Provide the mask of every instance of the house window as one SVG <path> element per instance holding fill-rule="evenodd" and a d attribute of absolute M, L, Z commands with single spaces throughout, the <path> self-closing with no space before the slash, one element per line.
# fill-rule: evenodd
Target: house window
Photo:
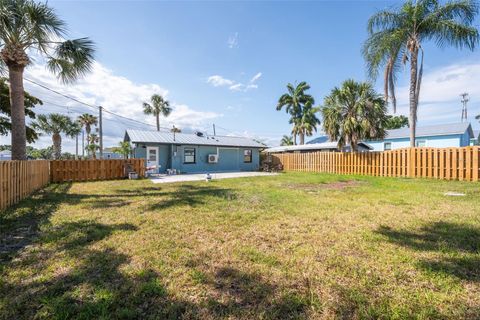
<path fill-rule="evenodd" d="M 384 145 L 384 150 L 387 151 L 392 150 L 392 146 L 391 142 L 385 142 Z"/>
<path fill-rule="evenodd" d="M 153 149 L 148 149 L 148 161 L 156 161 L 157 155 L 157 154 L 156 150 L 152 148 Z"/>
<path fill-rule="evenodd" d="M 252 161 L 252 151 L 251 149 L 247 149 L 245 150 L 244 151 L 244 163 L 251 163 Z"/>
<path fill-rule="evenodd" d="M 196 157 L 195 152 L 195 148 L 185 148 L 184 151 L 184 163 L 189 164 L 189 163 L 191 164 L 195 163 Z"/>
<path fill-rule="evenodd" d="M 416 147 L 425 147 L 426 145 L 426 141 L 424 140 L 417 140 L 416 143 Z"/>

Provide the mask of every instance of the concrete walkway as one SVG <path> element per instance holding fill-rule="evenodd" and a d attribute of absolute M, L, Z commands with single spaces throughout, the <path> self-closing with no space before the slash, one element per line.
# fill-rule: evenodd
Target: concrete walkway
<path fill-rule="evenodd" d="M 191 174 L 169 175 L 161 175 L 151 178 L 152 183 L 172 183 L 177 182 L 196 181 L 205 180 L 207 174 L 204 173 L 200 174 Z M 226 172 L 224 173 L 210 173 L 212 180 L 220 179 L 235 178 L 245 177 L 264 176 L 272 176 L 277 175 L 277 173 L 259 172 Z"/>

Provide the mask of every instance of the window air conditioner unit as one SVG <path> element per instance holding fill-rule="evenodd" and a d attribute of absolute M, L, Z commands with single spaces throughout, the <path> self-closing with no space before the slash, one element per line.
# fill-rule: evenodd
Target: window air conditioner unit
<path fill-rule="evenodd" d="M 208 163 L 217 163 L 218 161 L 218 154 L 209 154 L 208 157 Z"/>

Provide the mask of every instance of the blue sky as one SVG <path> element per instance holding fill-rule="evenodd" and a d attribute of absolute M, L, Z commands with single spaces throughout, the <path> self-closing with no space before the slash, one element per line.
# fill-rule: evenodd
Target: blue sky
<path fill-rule="evenodd" d="M 319 105 L 332 88 L 348 78 L 366 80 L 364 64 L 361 54 L 361 46 L 366 37 L 366 22 L 370 15 L 379 9 L 399 5 L 392 1 L 359 1 L 231 2 L 89 1 L 49 1 L 69 26 L 71 38 L 87 36 L 96 42 L 98 50 L 96 66 L 93 73 L 73 86 L 63 87 L 44 71 L 41 62 L 27 72 L 27 76 L 68 94 L 133 118 L 154 124 L 154 119 L 142 114 L 141 103 L 154 91 L 165 94 L 176 110 L 169 119 L 162 119 L 162 124 L 169 127 L 173 124 L 186 130 L 198 129 L 211 130 L 211 123 L 217 124 L 217 133 L 253 136 L 264 140 L 273 145 L 277 144 L 281 136 L 290 132 L 287 114 L 275 110 L 276 102 L 289 82 L 307 81 L 312 87 L 311 92 Z M 459 94 L 464 90 L 470 93 L 470 122 L 475 123 L 472 115 L 480 113 L 480 89 L 478 85 L 480 74 L 479 52 L 459 51 L 455 49 L 438 49 L 431 44 L 425 44 L 425 79 L 422 89 L 419 124 L 458 122 L 461 114 Z M 122 138 L 122 132 L 129 123 L 111 117 L 104 125 L 107 137 L 105 145 L 114 144 Z M 28 84 L 27 89 L 45 100 L 70 107 L 71 116 L 86 109 Z M 406 78 L 402 75 L 399 80 L 398 90 L 401 114 L 407 114 Z M 39 112 L 66 112 L 61 108 L 46 103 Z M 51 143 L 45 136 L 38 145 Z M 72 143 L 66 140 L 66 148 L 71 151 Z M 376 85 L 380 91 L 382 85 L 379 81 Z"/>

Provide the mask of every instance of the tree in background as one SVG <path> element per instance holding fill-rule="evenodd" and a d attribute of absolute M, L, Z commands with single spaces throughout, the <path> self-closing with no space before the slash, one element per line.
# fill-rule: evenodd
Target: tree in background
<path fill-rule="evenodd" d="M 88 147 L 89 141 L 89 137 L 91 133 L 92 126 L 96 126 L 98 124 L 98 120 L 96 116 L 87 113 L 81 114 L 83 115 L 78 116 L 77 120 L 85 129 L 87 140 L 86 148 L 87 152 L 87 158 L 89 154 Z"/>
<path fill-rule="evenodd" d="M 169 130 L 173 133 L 180 133 L 182 132 L 181 129 L 174 126 L 173 125 L 172 129 Z"/>
<path fill-rule="evenodd" d="M 458 48 L 467 48 L 473 51 L 479 40 L 479 33 L 474 24 L 475 18 L 478 12 L 478 6 L 475 1 L 467 0 L 456 0 L 447 2 L 442 5 L 436 0 L 412 0 L 406 2 L 397 10 L 383 10 L 373 15 L 368 22 L 368 30 L 369 36 L 364 45 L 364 54 L 371 76 L 375 76 L 380 67 L 385 67 L 385 99 L 388 99 L 388 87 L 394 88 L 395 74 L 400 64 L 410 62 L 410 88 L 409 93 L 410 113 L 409 117 L 410 129 L 410 146 L 415 147 L 415 140 L 418 106 L 423 70 L 423 43 L 433 39 L 438 47 L 452 46 Z M 420 65 L 418 61 L 420 53 Z"/>
<path fill-rule="evenodd" d="M 296 146 L 297 142 L 297 135 L 300 135 L 301 144 L 303 144 L 305 132 L 300 128 L 299 123 L 301 122 L 303 107 L 308 103 L 314 104 L 314 98 L 310 95 L 304 92 L 310 89 L 310 86 L 305 82 L 301 82 L 296 86 L 292 85 L 291 83 L 287 84 L 287 93 L 283 94 L 279 99 L 276 108 L 277 111 L 280 111 L 284 106 L 286 111 L 291 117 L 289 121 L 293 126 L 292 135 L 293 133 L 293 142 Z"/>
<path fill-rule="evenodd" d="M 129 142 L 127 141 L 121 141 L 120 143 L 119 141 L 119 146 L 114 148 L 113 151 L 115 153 L 120 154 L 125 158 L 123 159 L 127 159 L 130 157 L 128 156 L 132 154 L 132 148 Z"/>
<path fill-rule="evenodd" d="M 35 62 L 29 56 L 30 51 L 41 54 L 46 58 L 48 70 L 57 75 L 59 79 L 65 83 L 73 81 L 88 72 L 92 68 L 94 48 L 93 43 L 87 38 L 63 41 L 66 34 L 66 23 L 58 17 L 54 10 L 45 3 L 41 3 L 30 0 L 5 0 L 0 2 L 0 37 L 1 47 L 0 56 L 2 64 L 8 71 L 10 87 L 10 96 L 12 131 L 12 160 L 26 160 L 26 132 L 23 75 L 26 66 Z"/>
<path fill-rule="evenodd" d="M 78 120 L 73 122 L 71 127 L 70 128 L 68 135 L 75 138 L 75 159 L 78 159 L 78 151 L 79 143 L 78 139 L 80 134 L 82 131 L 82 125 Z"/>
<path fill-rule="evenodd" d="M 75 125 L 69 117 L 61 114 L 55 113 L 46 115 L 38 115 L 37 119 L 32 125 L 34 129 L 40 131 L 45 134 L 51 134 L 52 136 L 53 147 L 54 153 L 54 159 L 61 159 L 61 152 L 62 134 L 73 138 L 72 133 L 72 129 Z"/>
<path fill-rule="evenodd" d="M 292 136 L 283 135 L 283 136 L 280 143 L 281 146 L 288 146 L 293 145 L 293 140 Z"/>
<path fill-rule="evenodd" d="M 334 88 L 331 93 L 325 99 L 324 104 L 321 110 L 323 117 L 323 128 L 326 134 L 334 141 L 338 141 L 338 146 L 341 150 L 345 145 L 350 145 L 352 151 L 357 150 L 358 143 L 362 140 L 366 140 L 383 138 L 385 134 L 386 110 L 386 105 L 384 100 L 381 95 L 377 94 L 370 83 L 362 82 L 357 82 L 353 80 L 346 80 L 340 88 Z"/>
<path fill-rule="evenodd" d="M 398 116 L 387 115 L 385 126 L 385 130 L 399 129 L 404 127 L 408 127 L 409 124 L 408 117 L 402 115 Z"/>
<path fill-rule="evenodd" d="M 294 124 L 294 131 L 299 133 L 300 139 L 300 144 L 302 145 L 305 143 L 304 138 L 306 136 L 312 136 L 314 131 L 317 132 L 317 126 L 320 125 L 320 121 L 316 115 L 321 109 L 317 107 L 313 107 L 312 102 L 308 101 L 304 106 L 299 117 L 295 119 Z"/>
<path fill-rule="evenodd" d="M 88 142 L 87 146 L 84 148 L 87 150 L 88 154 L 91 154 L 93 159 L 95 160 L 96 158 L 96 153 L 100 148 L 99 144 L 98 146 L 99 140 L 98 134 L 92 133 L 87 137 Z"/>
<path fill-rule="evenodd" d="M 9 86 L 6 78 L 0 78 L 0 112 L 7 116 L 0 116 L 0 135 L 6 135 L 11 132 L 12 127 L 11 120 L 11 110 L 9 92 Z M 35 119 L 35 114 L 32 109 L 37 105 L 41 105 L 44 103 L 39 99 L 32 96 L 28 93 L 24 91 L 24 97 L 25 115 L 31 119 Z M 32 127 L 26 125 L 26 138 L 28 143 L 33 143 L 38 139 L 38 135 Z"/>
<path fill-rule="evenodd" d="M 162 96 L 158 94 L 151 95 L 150 103 L 143 102 L 143 110 L 144 114 L 149 115 L 154 115 L 156 118 L 156 123 L 157 131 L 160 131 L 160 115 L 163 115 L 164 117 L 168 117 L 172 111 L 172 109 L 170 106 L 169 101 L 165 100 Z"/>
<path fill-rule="evenodd" d="M 37 159 L 42 159 L 49 160 L 54 158 L 54 153 L 53 146 L 50 146 L 46 148 L 40 149 L 38 149 L 27 146 L 27 154 L 28 158 Z"/>

